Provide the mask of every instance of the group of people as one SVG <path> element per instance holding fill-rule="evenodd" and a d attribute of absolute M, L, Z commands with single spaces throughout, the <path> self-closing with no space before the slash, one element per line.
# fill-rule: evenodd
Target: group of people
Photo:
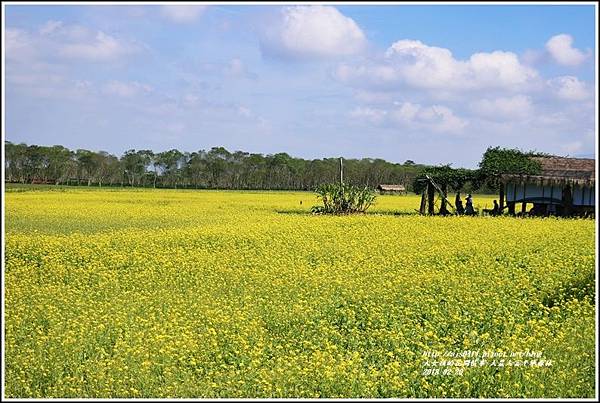
<path fill-rule="evenodd" d="M 474 209 L 473 204 L 472 195 L 469 193 L 466 198 L 466 203 L 463 208 L 463 203 L 460 197 L 460 191 L 456 196 L 455 202 L 456 212 L 459 215 L 475 215 L 477 214 Z M 497 200 L 493 200 L 494 205 L 493 209 L 487 210 L 491 215 L 500 215 L 501 211 L 499 206 Z"/>
<path fill-rule="evenodd" d="M 473 207 L 472 195 L 469 193 L 466 198 L 466 204 L 464 207 L 462 201 L 460 197 L 460 192 L 456 193 L 455 204 L 456 211 L 458 215 L 476 215 L 475 211 Z"/>

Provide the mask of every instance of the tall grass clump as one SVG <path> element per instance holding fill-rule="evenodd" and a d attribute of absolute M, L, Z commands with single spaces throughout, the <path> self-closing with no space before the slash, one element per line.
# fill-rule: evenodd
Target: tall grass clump
<path fill-rule="evenodd" d="M 323 203 L 324 205 L 312 206 L 312 212 L 318 214 L 343 214 L 364 213 L 374 203 L 376 196 L 375 191 L 367 187 L 364 188 L 348 184 L 340 183 L 334 183 L 332 184 L 323 184 L 318 186 L 315 190 L 317 196 Z"/>

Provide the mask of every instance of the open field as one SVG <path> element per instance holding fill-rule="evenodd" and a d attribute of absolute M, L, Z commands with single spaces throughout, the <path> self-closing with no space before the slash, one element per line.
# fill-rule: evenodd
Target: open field
<path fill-rule="evenodd" d="M 7 397 L 575 397 L 593 397 L 595 364 L 594 221 L 577 219 L 519 219 L 507 217 L 423 217 L 409 214 L 420 205 L 418 196 L 382 196 L 368 215 L 336 217 L 306 214 L 317 201 L 312 193 L 8 187 L 6 192 L 5 321 L 6 330 L 5 383 Z M 551 365 L 507 365 L 519 358 L 505 358 L 505 367 L 483 365 L 453 368 L 451 375 L 424 375 L 424 370 L 435 368 L 424 352 L 466 351 L 541 352 Z M 475 207 L 490 206 L 493 197 L 474 196 Z"/>

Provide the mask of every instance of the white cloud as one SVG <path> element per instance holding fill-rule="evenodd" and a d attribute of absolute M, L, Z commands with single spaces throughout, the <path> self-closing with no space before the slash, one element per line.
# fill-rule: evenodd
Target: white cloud
<path fill-rule="evenodd" d="M 134 49 L 113 37 L 101 31 L 98 31 L 92 40 L 85 41 L 63 45 L 60 50 L 60 54 L 67 57 L 96 61 L 108 60 L 115 59 L 133 52 Z"/>
<path fill-rule="evenodd" d="M 252 111 L 248 108 L 244 106 L 238 106 L 237 111 L 239 115 L 248 118 L 253 117 L 253 115 Z"/>
<path fill-rule="evenodd" d="M 446 106 L 440 105 L 423 106 L 417 103 L 405 102 L 400 103 L 396 102 L 391 108 L 358 107 L 350 112 L 350 117 L 361 121 L 365 121 L 371 124 L 406 128 L 411 130 L 426 131 L 430 131 L 438 133 L 460 133 L 467 126 L 468 122 L 454 114 L 452 110 Z"/>
<path fill-rule="evenodd" d="M 120 97 L 130 98 L 142 94 L 147 94 L 153 91 L 149 85 L 140 83 L 136 81 L 130 82 L 125 82 L 112 80 L 104 86 L 104 91 L 106 94 L 119 96 Z"/>
<path fill-rule="evenodd" d="M 193 106 L 197 105 L 200 100 L 200 98 L 198 95 L 189 93 L 187 94 L 185 94 L 182 99 L 184 105 L 189 106 Z"/>
<path fill-rule="evenodd" d="M 20 29 L 10 28 L 5 28 L 5 55 L 8 60 L 22 61 L 31 59 L 34 55 L 35 51 L 30 34 L 26 31 Z"/>
<path fill-rule="evenodd" d="M 226 76 L 238 78 L 248 78 L 253 79 L 257 78 L 257 74 L 250 72 L 242 60 L 238 58 L 234 58 L 229 61 L 229 63 L 224 67 L 223 72 Z"/>
<path fill-rule="evenodd" d="M 94 92 L 94 85 L 89 80 L 84 80 L 74 79 L 63 73 L 65 72 L 56 71 L 47 67 L 35 65 L 29 70 L 20 70 L 8 69 L 6 77 L 6 82 L 8 86 L 18 88 L 19 94 L 25 94 L 34 98 L 42 98 L 60 100 L 66 100 L 87 101 Z"/>
<path fill-rule="evenodd" d="M 271 25 L 266 26 L 262 29 L 260 41 L 262 52 L 269 56 L 291 59 L 331 58 L 355 55 L 363 51 L 367 45 L 367 41 L 363 32 L 354 20 L 341 14 L 336 8 L 329 6 L 295 6 L 282 9 L 278 19 Z"/>
<path fill-rule="evenodd" d="M 206 10 L 207 6 L 197 5 L 165 5 L 161 7 L 161 14 L 168 19 L 173 22 L 178 23 L 191 23 L 197 20 Z"/>
<path fill-rule="evenodd" d="M 349 113 L 351 117 L 359 120 L 366 121 L 376 124 L 382 124 L 388 113 L 386 110 L 368 107 L 357 107 Z"/>
<path fill-rule="evenodd" d="M 49 20 L 39 29 L 39 33 L 42 35 L 49 35 L 59 30 L 63 26 L 63 22 L 61 21 Z"/>
<path fill-rule="evenodd" d="M 496 119 L 505 119 L 509 120 L 514 119 L 521 119 L 530 117 L 533 112 L 533 105 L 530 97 L 523 95 L 516 95 L 512 97 L 501 97 L 494 99 L 483 99 L 475 101 L 470 104 L 470 108 L 476 115 L 487 118 Z"/>
<path fill-rule="evenodd" d="M 405 123 L 409 123 L 417 118 L 418 114 L 422 111 L 422 107 L 420 105 L 408 102 L 401 103 L 395 102 L 394 104 L 398 107 L 390 112 L 390 116 L 396 121 Z M 424 113 L 428 120 L 431 120 L 431 111 Z"/>
<path fill-rule="evenodd" d="M 387 103 L 391 102 L 393 98 L 393 94 L 389 92 L 379 91 L 357 90 L 354 94 L 354 98 L 359 102 L 371 104 L 376 103 Z"/>
<path fill-rule="evenodd" d="M 572 47 L 573 40 L 572 36 L 565 34 L 559 34 L 548 40 L 545 46 L 546 49 L 554 60 L 561 65 L 570 66 L 577 66 L 584 62 L 589 55 L 589 52 L 585 53 L 578 49 Z"/>
<path fill-rule="evenodd" d="M 451 109 L 445 106 L 435 105 L 428 107 L 421 107 L 417 105 L 417 111 L 416 115 L 417 121 L 429 127 L 435 132 L 450 133 L 460 133 L 467 125 L 467 121 L 464 120 L 455 115 Z"/>
<path fill-rule="evenodd" d="M 559 98 L 567 100 L 576 101 L 584 100 L 590 97 L 590 92 L 584 82 L 578 80 L 578 78 L 573 76 L 560 76 L 547 81 L 547 83 L 554 94 Z"/>
<path fill-rule="evenodd" d="M 400 40 L 391 45 L 382 57 L 366 64 L 355 66 L 345 64 L 339 65 L 333 76 L 342 81 L 357 86 L 383 88 L 405 86 L 435 90 L 448 90 L 453 91 L 486 89 L 495 88 L 509 90 L 520 89 L 537 79 L 538 73 L 533 69 L 520 63 L 517 55 L 511 52 L 496 51 L 489 53 L 475 53 L 467 60 L 456 60 L 449 49 L 425 45 L 419 40 Z"/>
<path fill-rule="evenodd" d="M 35 31 L 28 31 L 10 28 L 6 28 L 6 53 L 8 59 L 22 62 L 34 60 L 50 60 L 58 58 L 78 59 L 92 61 L 108 61 L 120 59 L 124 56 L 138 52 L 141 48 L 140 44 L 133 41 L 115 37 L 102 31 L 95 31 L 80 25 L 66 25 L 60 21 L 49 20 Z"/>

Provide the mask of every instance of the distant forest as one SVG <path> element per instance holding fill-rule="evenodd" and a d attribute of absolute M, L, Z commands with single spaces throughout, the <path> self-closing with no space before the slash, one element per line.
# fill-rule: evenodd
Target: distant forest
<path fill-rule="evenodd" d="M 239 151 L 231 152 L 222 147 L 213 147 L 209 151 L 183 152 L 176 149 L 155 153 L 150 150 L 129 150 L 119 157 L 103 151 L 98 152 L 82 149 L 74 151 L 59 145 L 47 146 L 16 144 L 5 141 L 5 181 L 16 183 L 41 183 L 63 185 L 152 187 L 161 188 L 187 188 L 281 190 L 313 190 L 317 185 L 339 181 L 340 163 L 338 158 L 329 158 L 309 160 L 292 157 L 285 153 L 264 155 Z M 408 160 L 402 164 L 388 162 L 382 159 L 363 158 L 359 159 L 343 159 L 343 174 L 345 182 L 363 186 L 376 187 L 380 184 L 404 184 L 408 192 L 412 191 L 413 181 L 427 166 Z"/>

